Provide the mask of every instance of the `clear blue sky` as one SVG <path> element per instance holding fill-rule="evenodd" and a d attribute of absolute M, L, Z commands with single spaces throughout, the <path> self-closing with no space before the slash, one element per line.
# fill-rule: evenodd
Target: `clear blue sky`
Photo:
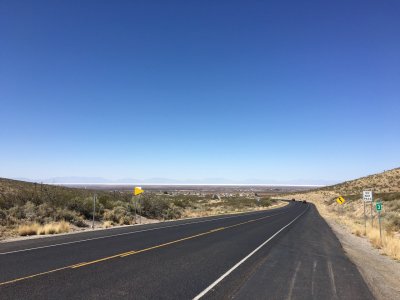
<path fill-rule="evenodd" d="M 351 178 L 400 166 L 400 2 L 370 0 L 312 1 L 145 1 L 0 1 L 0 177 L 45 178 L 59 176 L 98 176 L 112 179 L 161 177 L 178 179 L 225 178 L 239 180 L 251 178 L 280 180 L 309 179 L 337 180 Z"/>

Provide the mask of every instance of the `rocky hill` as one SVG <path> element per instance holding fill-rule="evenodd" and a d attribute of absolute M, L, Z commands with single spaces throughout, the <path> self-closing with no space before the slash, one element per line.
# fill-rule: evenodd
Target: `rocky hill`
<path fill-rule="evenodd" d="M 319 189 L 322 191 L 330 191 L 335 192 L 339 194 L 360 194 L 363 190 L 367 188 L 371 188 L 377 193 L 387 193 L 400 192 L 400 167 L 380 173 L 371 175 L 357 179 L 326 187 Z"/>

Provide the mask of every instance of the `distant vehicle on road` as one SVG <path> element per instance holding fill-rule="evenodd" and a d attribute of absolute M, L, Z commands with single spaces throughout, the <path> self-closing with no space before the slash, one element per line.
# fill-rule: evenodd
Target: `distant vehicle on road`
<path fill-rule="evenodd" d="M 293 197 L 292 201 L 296 201 Z"/>
<path fill-rule="evenodd" d="M 307 203 L 307 201 L 305 200 L 303 200 L 303 203 Z"/>

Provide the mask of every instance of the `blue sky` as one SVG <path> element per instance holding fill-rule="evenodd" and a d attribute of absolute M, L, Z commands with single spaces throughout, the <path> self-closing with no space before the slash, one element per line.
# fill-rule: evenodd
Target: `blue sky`
<path fill-rule="evenodd" d="M 284 181 L 293 180 L 339 180 L 352 178 L 399 166 L 400 130 L 400 3 L 396 1 L 314 1 L 1 1 L 0 6 L 0 177 L 46 178 L 60 176 L 95 176 L 113 179 L 158 177 L 180 179 L 225 178 L 234 180 L 259 179 Z"/>

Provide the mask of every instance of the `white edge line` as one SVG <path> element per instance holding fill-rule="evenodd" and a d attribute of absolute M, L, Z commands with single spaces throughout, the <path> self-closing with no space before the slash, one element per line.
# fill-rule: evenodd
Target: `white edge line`
<path fill-rule="evenodd" d="M 53 247 L 72 244 L 85 242 L 89 241 L 102 239 L 114 237 L 119 236 L 134 234 L 144 232 L 151 231 L 168 228 L 177 227 L 193 224 L 215 221 L 232 218 L 236 218 L 245 215 L 254 215 L 264 213 L 262 212 L 253 212 L 226 217 L 218 218 L 211 219 L 181 224 L 172 225 L 166 226 L 147 229 L 130 232 L 116 234 L 85 239 L 80 240 L 61 243 L 54 244 L 43 246 L 30 248 L 11 251 L 5 252 L 0 253 L 0 255 L 4 255 L 35 250 Z M 271 215 L 271 217 L 277 215 Z"/>
<path fill-rule="evenodd" d="M 225 273 L 210 285 L 204 290 L 192 299 L 197 300 L 201 298 L 206 294 L 220 282 L 237 268 L 249 258 L 259 250 L 270 241 L 282 231 L 289 226 L 305 213 L 308 209 L 309 207 L 309 203 L 306 210 L 290 222 L 275 233 L 269 238 L 249 254 L 241 260 Z"/>

